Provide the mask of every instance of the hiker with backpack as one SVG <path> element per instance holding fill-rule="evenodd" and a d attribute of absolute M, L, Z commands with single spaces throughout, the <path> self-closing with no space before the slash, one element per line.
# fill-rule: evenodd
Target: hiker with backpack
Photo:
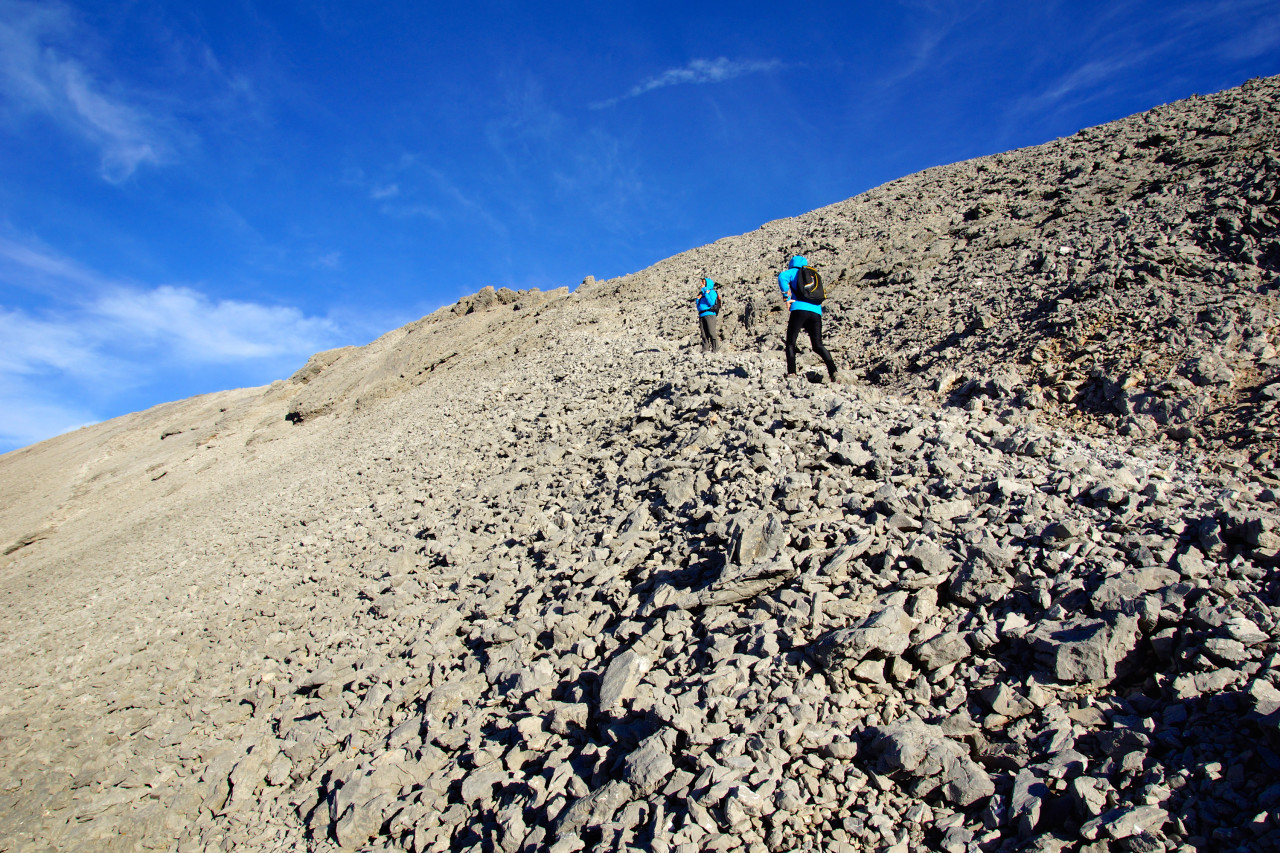
<path fill-rule="evenodd" d="M 712 279 L 703 277 L 703 283 L 696 304 L 699 317 L 699 325 L 701 337 L 701 352 L 719 352 L 718 325 L 718 316 L 721 306 L 720 298 L 715 288 L 715 283 Z"/>
<path fill-rule="evenodd" d="M 796 343 L 801 330 L 807 332 L 813 351 L 823 359 L 832 383 L 837 382 L 837 370 L 834 360 L 822 343 L 822 302 L 826 298 L 820 275 L 808 263 L 805 257 L 797 255 L 791 259 L 790 266 L 779 273 L 778 280 L 783 296 L 788 302 L 790 310 L 785 342 L 785 350 L 788 375 L 796 375 Z"/>

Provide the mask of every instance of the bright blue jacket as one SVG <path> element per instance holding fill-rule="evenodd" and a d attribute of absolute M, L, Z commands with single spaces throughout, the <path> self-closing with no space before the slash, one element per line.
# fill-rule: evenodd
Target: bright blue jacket
<path fill-rule="evenodd" d="M 696 305 L 700 317 L 713 316 L 718 315 L 717 295 L 715 289 L 715 282 L 708 278 L 704 278 L 704 285 L 700 292 Z"/>
<path fill-rule="evenodd" d="M 797 270 L 807 265 L 807 259 L 802 256 L 796 256 L 792 258 L 790 267 L 782 271 L 778 276 L 779 285 L 783 295 L 790 303 L 791 310 L 804 310 L 822 315 L 822 306 L 793 298 L 791 290 L 797 274 Z"/>

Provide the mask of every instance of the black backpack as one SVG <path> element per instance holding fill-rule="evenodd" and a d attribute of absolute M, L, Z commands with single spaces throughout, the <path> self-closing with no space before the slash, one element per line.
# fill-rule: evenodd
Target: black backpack
<path fill-rule="evenodd" d="M 813 304 L 821 304 L 825 299 L 825 293 L 821 278 L 817 271 L 809 266 L 798 268 L 792 287 L 792 294 L 794 299 Z"/>

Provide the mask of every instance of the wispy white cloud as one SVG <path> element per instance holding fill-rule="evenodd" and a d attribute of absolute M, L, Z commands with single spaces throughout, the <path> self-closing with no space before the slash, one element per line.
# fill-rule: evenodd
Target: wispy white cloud
<path fill-rule="evenodd" d="M 9 103 L 26 111 L 44 114 L 65 132 L 78 136 L 99 150 L 101 176 L 114 184 L 129 178 L 141 165 L 162 163 L 171 149 L 157 120 L 126 95 L 112 90 L 111 82 L 97 75 L 71 52 L 76 42 L 76 28 L 70 12 L 60 3 L 32 3 L 21 0 L 0 0 L 0 92 Z"/>
<path fill-rule="evenodd" d="M 305 356 L 325 347 L 339 332 L 334 320 L 307 316 L 295 307 L 216 299 L 191 288 L 165 285 L 153 288 L 118 287 L 83 304 L 56 311 L 38 312 L 0 308 L 0 336 L 7 344 L 0 352 L 0 376 L 34 375 L 51 372 L 82 380 L 125 375 L 145 376 L 151 372 L 151 359 L 160 352 L 166 357 L 166 367 L 211 365 Z"/>
<path fill-rule="evenodd" d="M 99 290 L 109 284 L 101 276 L 69 259 L 61 257 L 44 247 L 0 237 L 0 282 L 21 287 L 27 290 L 39 292 L 64 292 L 68 287 L 74 292 Z"/>
<path fill-rule="evenodd" d="M 1275 17 L 1275 0 L 1219 0 L 1206 3 L 1185 3 L 1168 10 L 1162 22 L 1165 26 L 1155 33 L 1149 32 L 1144 19 L 1138 28 L 1130 18 L 1141 13 L 1131 5 L 1116 4 L 1104 18 L 1094 22 L 1090 51 L 1080 56 L 1077 64 L 1036 92 L 1015 102 L 1014 113 L 1055 109 L 1100 98 L 1119 90 L 1150 80 L 1152 68 L 1176 69 L 1179 64 L 1214 55 L 1233 61 L 1242 61 L 1272 54 L 1280 48 L 1280 20 Z"/>
<path fill-rule="evenodd" d="M 85 318 L 96 331 L 108 333 L 102 344 L 126 346 L 128 336 L 135 346 L 160 347 L 191 364 L 208 364 L 267 359 L 312 353 L 337 332 L 334 322 L 324 318 L 307 317 L 297 308 L 231 300 L 217 300 L 188 287 L 163 285 L 152 289 L 119 288 L 85 307 Z"/>
<path fill-rule="evenodd" d="M 906 17 L 917 26 L 904 40 L 902 47 L 903 53 L 900 64 L 890 64 L 882 70 L 876 82 L 883 89 L 891 88 L 925 70 L 935 70 L 951 61 L 955 55 L 948 55 L 947 50 L 956 40 L 954 36 L 967 20 L 978 12 L 984 4 L 982 0 L 969 0 L 965 3 L 954 0 L 896 0 L 897 5 L 904 7 L 910 14 Z"/>
<path fill-rule="evenodd" d="M 1280 51 L 1280 17 L 1276 17 L 1274 6 L 1269 15 L 1222 45 L 1220 51 L 1228 60 L 1239 61 L 1255 59 L 1259 57 L 1272 56 Z"/>
<path fill-rule="evenodd" d="M 346 332 L 331 318 L 308 316 L 294 306 L 216 298 L 193 287 L 176 285 L 147 286 L 109 279 L 43 249 L 11 241 L 0 241 L 0 285 L 48 294 L 59 291 L 49 281 L 63 281 L 59 299 L 40 308 L 0 308 L 0 443 L 27 443 L 96 419 L 83 401 L 102 397 L 102 387 L 127 390 L 159 381 L 166 375 L 209 368 L 223 368 L 242 373 L 294 363 L 334 344 Z M 34 285 L 23 281 L 24 272 L 39 280 Z"/>
<path fill-rule="evenodd" d="M 0 337 L 6 341 L 6 346 L 0 349 L 0 377 L 30 376 L 51 370 L 84 378 L 99 373 L 95 350 L 82 331 L 69 323 L 43 320 L 22 311 L 0 308 Z"/>
<path fill-rule="evenodd" d="M 346 178 L 347 182 L 366 188 L 371 199 L 381 202 L 377 209 L 384 215 L 400 219 L 421 217 L 442 223 L 461 214 L 484 222 L 497 233 L 507 234 L 507 225 L 489 212 L 476 196 L 467 193 L 440 169 L 425 163 L 423 157 L 406 151 L 392 164 L 380 170 L 383 174 L 395 175 L 395 179 L 381 183 L 367 181 L 361 168 L 349 170 Z"/>
<path fill-rule="evenodd" d="M 322 267 L 328 269 L 335 270 L 340 268 L 342 264 L 342 252 L 334 250 L 320 256 L 314 261 L 313 266 Z"/>
<path fill-rule="evenodd" d="M 591 104 L 591 109 L 602 109 L 611 107 L 622 101 L 640 96 L 654 90 L 677 85 L 693 85 L 722 82 L 749 74 L 771 72 L 784 68 L 782 60 L 731 60 L 725 57 L 714 59 L 694 59 L 687 66 L 668 69 L 633 86 L 626 94 Z"/>
<path fill-rule="evenodd" d="M 0 412 L 5 413 L 0 419 L 0 453 L 40 441 L 98 421 L 98 417 L 80 406 L 51 399 L 37 384 L 21 381 L 10 381 L 0 376 Z"/>
<path fill-rule="evenodd" d="M 1141 51 L 1122 56 L 1088 60 L 1052 82 L 1038 93 L 1024 98 L 1019 104 L 1020 108 L 1034 110 L 1048 108 L 1069 98 L 1078 97 L 1085 93 L 1097 94 L 1098 89 L 1115 80 L 1128 69 L 1146 60 L 1147 52 Z"/>

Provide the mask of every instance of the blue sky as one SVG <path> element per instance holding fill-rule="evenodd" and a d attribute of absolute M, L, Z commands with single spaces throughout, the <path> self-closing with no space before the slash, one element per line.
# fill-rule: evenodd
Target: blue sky
<path fill-rule="evenodd" d="M 1180 98 L 1280 72 L 1280 0 L 1041 2 L 995 0 L 804 3 L 490 3 L 202 0 L 82 2 L 0 0 L 0 453 L 87 423 L 195 394 L 283 379 L 321 348 L 362 343 L 487 285 L 546 289 L 633 272 L 677 252 L 834 202 L 922 168 L 1042 142 Z"/>

